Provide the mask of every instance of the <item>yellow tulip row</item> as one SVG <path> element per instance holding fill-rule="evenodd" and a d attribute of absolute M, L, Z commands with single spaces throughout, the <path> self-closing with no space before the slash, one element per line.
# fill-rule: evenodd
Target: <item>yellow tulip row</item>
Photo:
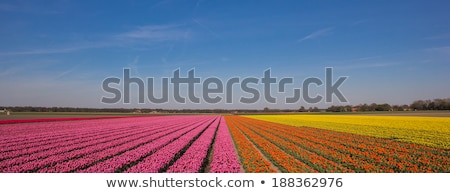
<path fill-rule="evenodd" d="M 247 117 L 267 121 L 295 126 L 319 128 L 330 130 L 378 137 L 395 139 L 399 141 L 415 143 L 445 149 L 450 149 L 450 118 L 444 117 L 390 116 L 374 116 L 352 115 L 252 115 Z"/>

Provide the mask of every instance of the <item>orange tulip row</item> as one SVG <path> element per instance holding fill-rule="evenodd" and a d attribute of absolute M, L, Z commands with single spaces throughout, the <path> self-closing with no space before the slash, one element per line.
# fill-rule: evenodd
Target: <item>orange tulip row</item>
<path fill-rule="evenodd" d="M 283 172 L 316 172 L 318 171 L 304 163 L 294 157 L 281 149 L 274 144 L 260 136 L 248 129 L 248 126 L 241 123 L 232 118 L 226 118 L 227 122 L 236 126 L 244 135 L 248 136 L 249 140 L 253 142 L 269 160 L 277 166 Z"/>
<path fill-rule="evenodd" d="M 294 141 L 289 140 L 285 137 L 280 137 L 268 131 L 263 128 L 264 126 L 257 122 L 253 124 L 253 120 L 240 120 L 245 122 L 249 125 L 246 125 L 250 130 L 256 134 L 261 136 L 293 156 L 298 159 L 320 172 L 355 172 L 351 169 L 342 164 L 334 162 L 326 158 L 296 144 Z"/>
<path fill-rule="evenodd" d="M 301 129 L 278 124 L 273 124 L 273 126 L 277 126 L 279 128 L 271 131 L 276 132 L 282 132 L 284 137 L 289 137 L 296 136 L 296 138 L 292 138 L 293 141 L 304 140 L 307 141 L 299 144 L 314 142 L 308 146 L 314 147 L 314 144 L 326 145 L 334 151 L 346 153 L 357 159 L 358 159 L 381 166 L 381 171 L 386 172 L 444 172 L 449 171 L 450 167 L 448 150 L 446 155 L 441 153 L 446 151 L 444 150 L 416 144 L 412 145 L 404 142 L 399 142 L 388 139 L 383 139 L 346 133 L 324 130 L 320 129 L 304 128 Z M 392 144 L 392 146 L 401 146 L 402 143 L 406 146 L 415 147 L 410 150 L 404 148 L 401 152 L 391 148 L 383 148 L 382 145 Z M 360 146 L 365 142 L 369 142 L 374 139 L 377 143 L 366 145 L 364 149 Z M 315 134 L 311 134 L 311 130 L 320 131 Z M 418 151 L 417 148 L 422 146 L 424 150 Z M 263 125 L 267 126 L 269 123 L 263 121 Z M 426 153 L 423 153 L 426 149 L 432 149 Z M 354 142 L 356 138 L 359 142 Z M 431 154 L 433 156 L 426 156 Z"/>
<path fill-rule="evenodd" d="M 365 152 L 370 152 L 378 154 L 382 156 L 390 156 L 396 159 L 417 160 L 426 161 L 420 158 L 426 157 L 430 161 L 434 161 L 435 164 L 448 162 L 449 155 L 449 151 L 447 150 L 411 143 L 399 142 L 391 139 L 371 137 L 367 136 L 361 137 L 354 137 L 356 136 L 361 136 L 353 134 L 313 128 L 303 128 L 295 133 L 305 135 L 310 135 L 338 143 L 353 147 Z M 284 125 L 280 128 L 297 128 Z M 423 164 L 431 164 L 425 162 Z"/>
<path fill-rule="evenodd" d="M 275 145 L 304 163 L 321 172 L 448 172 L 450 168 L 448 151 L 421 145 L 399 142 L 389 139 L 385 139 L 313 128 L 302 128 L 235 116 L 226 117 L 227 121 L 231 120 L 245 129 L 248 132 L 253 134 L 250 138 L 257 136 L 266 140 Z"/>
<path fill-rule="evenodd" d="M 240 157 L 241 164 L 246 172 L 257 173 L 272 173 L 277 172 L 277 169 L 273 167 L 271 163 L 259 153 L 259 151 L 247 138 L 234 124 L 230 124 L 227 119 L 228 127 L 237 148 L 238 153 Z"/>

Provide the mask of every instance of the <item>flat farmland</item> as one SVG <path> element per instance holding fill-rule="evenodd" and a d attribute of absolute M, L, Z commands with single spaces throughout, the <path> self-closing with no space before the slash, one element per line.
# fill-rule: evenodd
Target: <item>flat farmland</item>
<path fill-rule="evenodd" d="M 192 115 L 160 116 L 105 116 L 83 117 L 42 117 L 23 120 L 0 120 L 0 172 L 5 173 L 176 173 L 195 173 L 200 172 L 233 173 L 241 172 L 264 173 L 286 172 L 295 173 L 320 173 L 341 172 L 346 173 L 375 172 L 401 173 L 412 172 L 450 172 L 449 133 L 449 118 L 439 117 L 360 115 L 254 115 L 250 116 Z"/>
<path fill-rule="evenodd" d="M 51 122 L 11 124 L 0 125 L 0 172 L 37 172 L 42 173 L 53 172 L 143 172 L 240 172 L 240 167 L 224 118 L 219 116 L 162 116 L 158 117 L 137 117 Z"/>

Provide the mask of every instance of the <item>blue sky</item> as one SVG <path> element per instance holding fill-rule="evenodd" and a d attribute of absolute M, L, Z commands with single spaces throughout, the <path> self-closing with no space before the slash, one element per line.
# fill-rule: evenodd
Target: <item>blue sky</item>
<path fill-rule="evenodd" d="M 39 106 L 161 108 L 271 108 L 297 108 L 302 105 L 324 107 L 334 104 L 386 103 L 395 104 L 408 104 L 418 99 L 450 98 L 450 14 L 448 1 L 348 1 L 336 3 L 332 1 L 173 1 L 169 0 L 155 1 L 0 1 L 0 106 Z M 197 76 L 204 78 L 214 76 L 225 80 L 233 76 L 246 77 L 251 76 L 262 77 L 264 70 L 271 68 L 274 77 L 294 77 L 296 87 L 301 87 L 301 82 L 308 77 L 325 78 L 325 67 L 334 67 L 334 77 L 343 76 L 349 77 L 340 88 L 349 103 L 321 103 L 312 105 L 303 103 L 285 105 L 282 99 L 275 104 L 267 104 L 263 99 L 254 105 L 230 104 L 178 104 L 171 102 L 163 105 L 147 104 L 137 104 L 137 98 L 132 96 L 132 104 L 105 105 L 100 102 L 102 96 L 110 96 L 101 89 L 102 80 L 111 76 L 121 77 L 122 68 L 130 68 L 133 76 L 144 78 L 149 77 L 170 77 L 173 71 L 179 68 L 182 76 L 186 76 L 188 70 L 195 68 Z M 312 88 L 313 94 L 323 94 L 323 87 Z"/>

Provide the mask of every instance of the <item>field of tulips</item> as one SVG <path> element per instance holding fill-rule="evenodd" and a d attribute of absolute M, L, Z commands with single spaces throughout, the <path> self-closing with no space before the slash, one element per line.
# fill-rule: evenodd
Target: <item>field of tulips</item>
<path fill-rule="evenodd" d="M 228 173 L 249 172 L 322 172 L 450 172 L 449 125 L 446 119 L 418 118 L 416 122 L 409 117 L 342 116 L 296 115 L 220 116 L 193 115 L 187 116 L 112 117 L 80 119 L 76 118 L 23 120 L 0 124 L 0 173 L 25 173 L 29 172 L 48 173 L 111 173 L 115 172 L 132 173 L 187 172 L 191 173 L 200 172 Z M 437 140 L 431 143 L 433 136 Z"/>
<path fill-rule="evenodd" d="M 274 172 L 278 171 L 285 172 L 450 172 L 450 154 L 449 149 L 437 148 L 414 143 L 400 142 L 394 139 L 373 137 L 310 127 L 298 127 L 238 116 L 225 116 L 227 122 L 233 138 L 236 143 L 239 155 L 245 171 L 250 172 Z"/>
<path fill-rule="evenodd" d="M 228 132 L 224 118 L 219 116 L 155 116 L 153 117 L 134 117 L 111 119 L 79 120 L 68 120 L 33 123 L 26 121 L 22 124 L 6 124 L 0 125 L 0 172 L 37 172 L 41 173 L 50 172 L 166 172 L 241 172 L 237 155 L 234 150 L 233 142 Z"/>

